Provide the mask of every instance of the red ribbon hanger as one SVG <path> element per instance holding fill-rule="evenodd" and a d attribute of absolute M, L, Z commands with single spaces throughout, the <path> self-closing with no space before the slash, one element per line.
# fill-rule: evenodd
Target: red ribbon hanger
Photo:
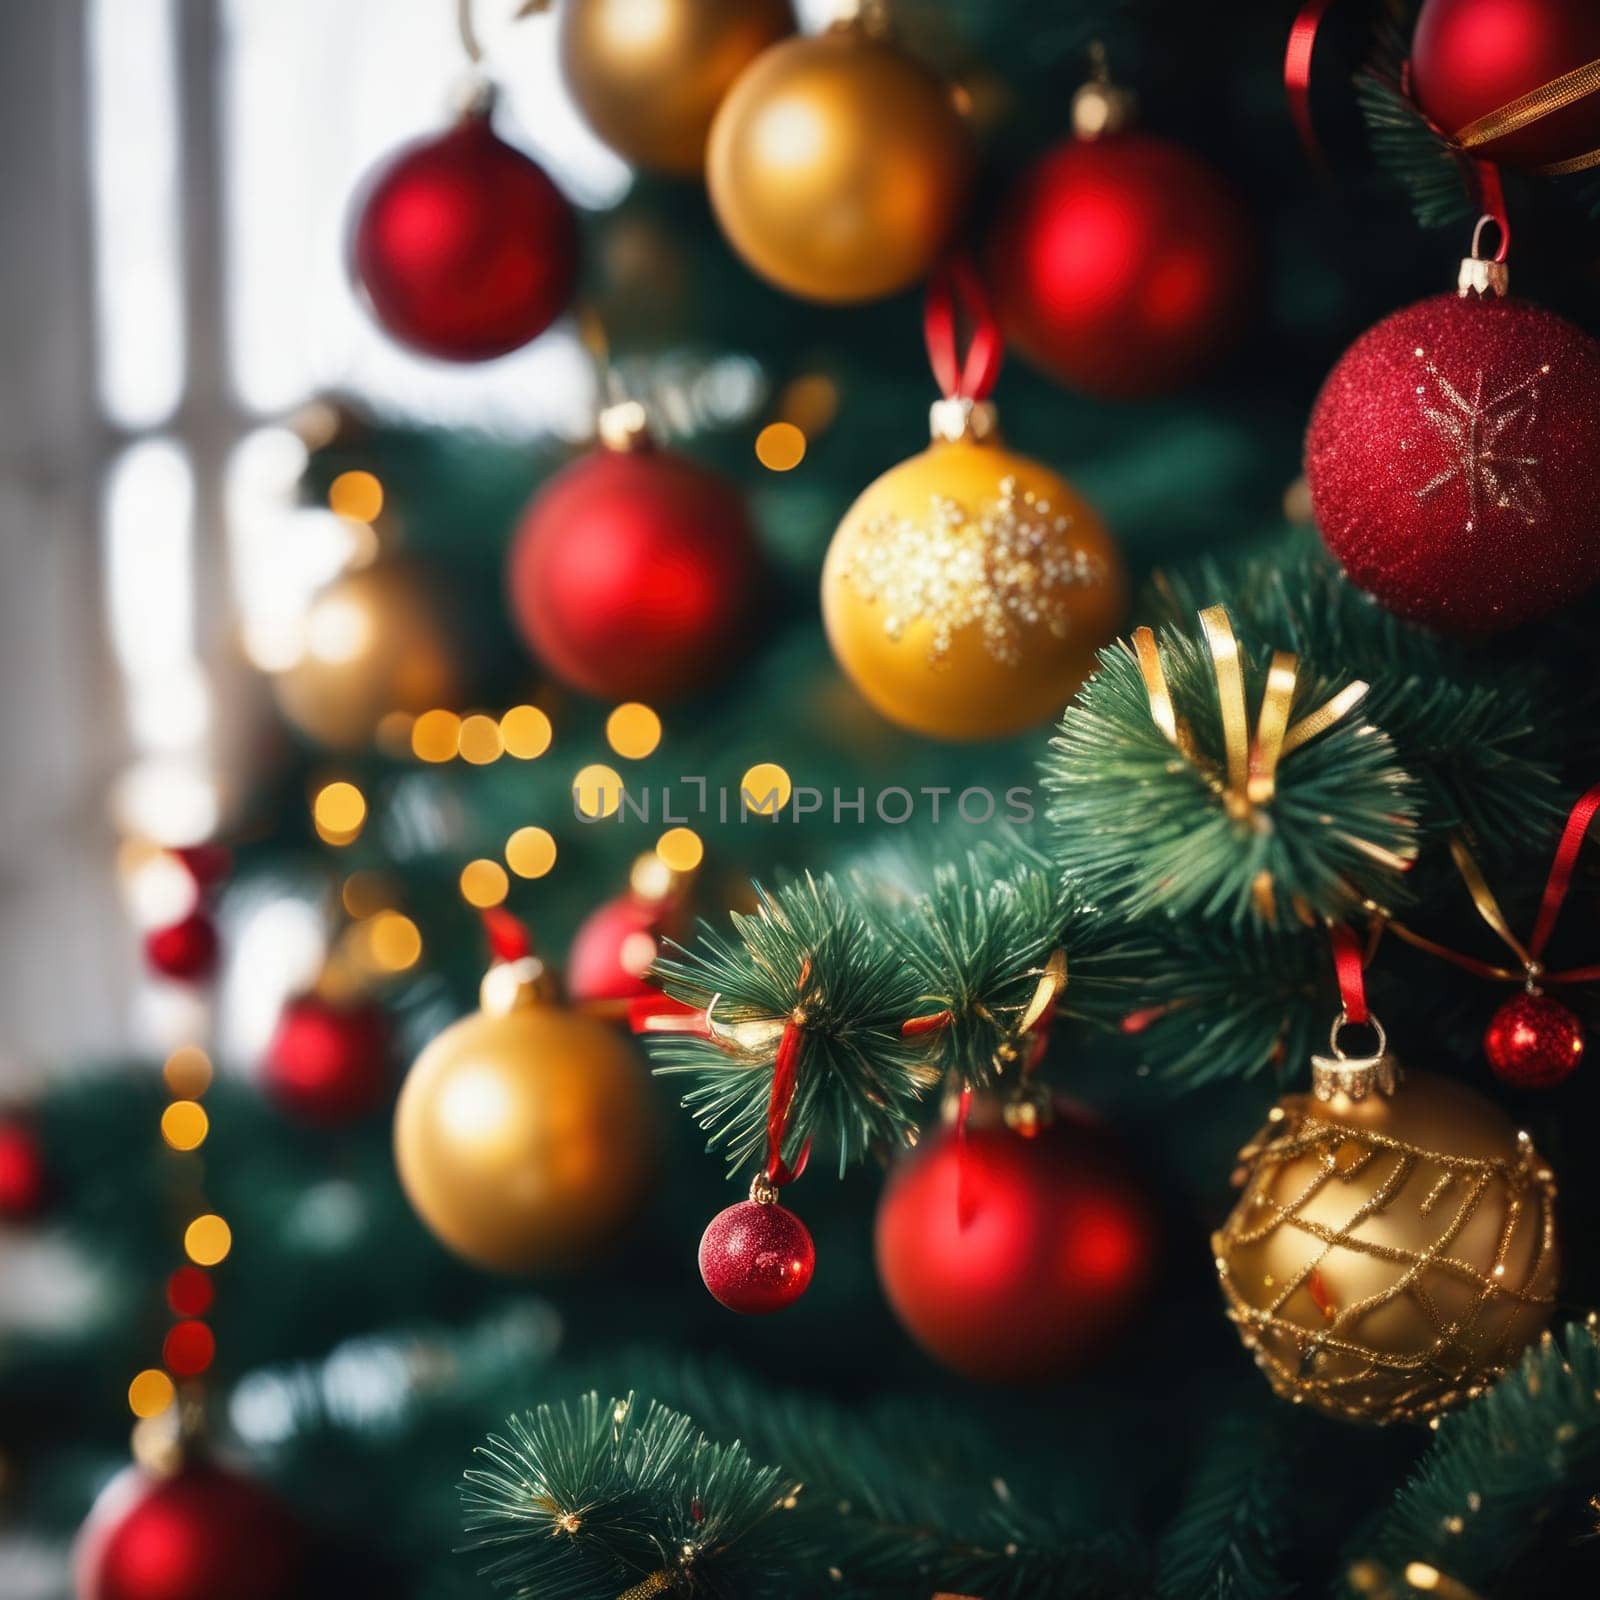
<path fill-rule="evenodd" d="M 1003 338 L 979 273 L 967 257 L 949 257 L 935 270 L 928 284 L 924 318 L 925 339 L 932 370 L 945 399 L 986 400 L 996 384 L 1004 352 Z M 959 323 L 964 313 L 968 340 L 963 354 L 959 345 Z"/>

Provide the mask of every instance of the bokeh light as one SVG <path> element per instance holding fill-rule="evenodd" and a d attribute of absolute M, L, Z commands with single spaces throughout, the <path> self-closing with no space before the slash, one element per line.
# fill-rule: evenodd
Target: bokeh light
<path fill-rule="evenodd" d="M 359 836 L 367 816 L 367 803 L 361 791 L 352 783 L 342 780 L 327 784 L 318 791 L 313 800 L 313 816 L 317 833 L 325 842 L 336 845 L 348 845 Z"/>
<path fill-rule="evenodd" d="M 194 1100 L 180 1099 L 167 1106 L 163 1113 L 160 1126 L 163 1139 L 174 1151 L 191 1152 L 203 1145 L 209 1131 L 209 1121 L 205 1110 Z"/>
<path fill-rule="evenodd" d="M 167 1285 L 167 1303 L 174 1315 L 182 1317 L 202 1317 L 214 1301 L 214 1289 L 209 1274 L 195 1266 L 187 1265 L 177 1269 L 170 1275 Z"/>
<path fill-rule="evenodd" d="M 655 853 L 675 873 L 693 872 L 700 864 L 704 855 L 704 845 L 699 835 L 691 828 L 681 826 L 671 828 L 661 834 L 655 845 Z"/>
<path fill-rule="evenodd" d="M 792 793 L 792 783 L 788 773 L 782 766 L 772 762 L 761 762 L 748 768 L 741 779 L 741 802 L 751 815 L 776 816 L 788 802 Z"/>
<path fill-rule="evenodd" d="M 422 951 L 422 938 L 416 925 L 409 917 L 391 910 L 381 912 L 366 922 L 366 946 L 373 964 L 379 971 L 393 973 L 407 970 L 419 961 Z"/>
<path fill-rule="evenodd" d="M 130 1384 L 128 1392 L 128 1404 L 133 1415 L 141 1420 L 160 1416 L 171 1406 L 175 1398 L 175 1387 L 166 1373 L 156 1369 L 148 1369 L 139 1373 Z"/>
<path fill-rule="evenodd" d="M 509 880 L 505 870 L 495 861 L 484 858 L 472 860 L 462 869 L 459 880 L 460 893 L 471 906 L 482 909 L 500 905 L 505 899 L 509 890 Z"/>
<path fill-rule="evenodd" d="M 549 873 L 557 860 L 557 847 L 555 839 L 546 829 L 536 826 L 527 826 L 514 831 L 506 841 L 505 854 L 507 863 L 513 873 L 524 879 L 537 879 Z"/>
<path fill-rule="evenodd" d="M 187 1100 L 197 1100 L 203 1097 L 213 1080 L 213 1066 L 205 1051 L 196 1046 L 182 1046 L 170 1055 L 163 1068 L 164 1081 L 170 1093 L 175 1097 Z"/>
<path fill-rule="evenodd" d="M 504 749 L 501 729 L 496 719 L 481 713 L 476 713 L 466 717 L 461 723 L 458 738 L 459 753 L 463 760 L 474 765 L 487 765 L 499 759 Z"/>
<path fill-rule="evenodd" d="M 631 891 L 640 898 L 649 901 L 659 901 L 670 895 L 677 885 L 676 874 L 658 852 L 652 851 L 643 853 L 635 859 L 630 870 L 629 882 Z"/>
<path fill-rule="evenodd" d="M 226 1259 L 232 1247 L 231 1229 L 223 1218 L 212 1212 L 196 1218 L 186 1230 L 184 1241 L 185 1253 L 193 1263 L 204 1268 L 217 1265 Z"/>
<path fill-rule="evenodd" d="M 761 429 L 755 442 L 755 453 L 762 466 L 773 472 L 788 472 L 803 461 L 807 446 L 806 436 L 802 430 L 791 422 L 780 421 L 771 423 Z"/>
<path fill-rule="evenodd" d="M 342 472 L 333 480 L 328 493 L 329 508 L 337 515 L 356 521 L 369 523 L 377 518 L 383 509 L 384 497 L 381 482 L 370 472 L 358 470 Z"/>
<path fill-rule="evenodd" d="M 538 707 L 524 704 L 513 707 L 501 717 L 499 729 L 505 752 L 514 758 L 524 760 L 534 759 L 545 753 L 551 743 L 553 731 L 549 717 Z"/>
<path fill-rule="evenodd" d="M 356 919 L 370 917 L 381 911 L 392 907 L 395 897 L 394 887 L 383 874 L 365 869 L 352 874 L 344 880 L 341 890 L 341 903 L 346 913 Z"/>
<path fill-rule="evenodd" d="M 206 1323 L 195 1320 L 187 1320 L 178 1323 L 169 1330 L 163 1345 L 163 1362 L 169 1373 L 176 1377 L 194 1377 L 206 1371 L 211 1365 L 215 1355 L 215 1338 Z"/>
<path fill-rule="evenodd" d="M 614 752 L 625 759 L 642 759 L 652 753 L 660 743 L 662 731 L 660 719 L 656 712 L 648 706 L 637 702 L 628 702 L 617 706 L 608 717 L 606 725 L 607 741 Z"/>
<path fill-rule="evenodd" d="M 574 806 L 581 815 L 590 819 L 597 819 L 614 815 L 620 806 L 623 781 L 615 769 L 602 763 L 593 763 L 582 768 L 575 776 L 573 782 Z"/>
<path fill-rule="evenodd" d="M 413 754 L 420 760 L 431 763 L 449 762 L 458 753 L 461 722 L 456 713 L 443 709 L 432 709 L 418 716 L 411 729 L 411 746 Z"/>

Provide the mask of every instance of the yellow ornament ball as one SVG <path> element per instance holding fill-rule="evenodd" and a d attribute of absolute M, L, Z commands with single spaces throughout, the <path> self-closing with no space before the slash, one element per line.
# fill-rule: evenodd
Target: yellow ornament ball
<path fill-rule="evenodd" d="M 421 1053 L 404 1082 L 395 1115 L 395 1154 L 402 1185 L 420 1219 L 448 1249 L 478 1265 L 511 1274 L 572 1265 L 611 1239 L 634 1212 L 647 1184 L 653 1157 L 653 1121 L 644 1068 L 627 1041 L 608 1025 L 558 1004 L 545 996 L 537 960 L 496 965 L 485 979 L 483 1008 L 444 1029 Z"/>
<path fill-rule="evenodd" d="M 903 289 L 923 276 L 949 240 L 965 207 L 975 161 L 972 139 L 947 84 L 911 57 L 857 23 L 846 23 L 817 36 L 794 37 L 769 49 L 741 76 L 716 113 L 707 156 L 707 178 L 713 207 L 728 241 L 755 271 L 792 295 L 825 303 L 865 302 Z"/>
<path fill-rule="evenodd" d="M 712 119 L 723 97 L 747 66 L 768 47 L 794 31 L 795 21 L 789 0 L 564 0 L 560 15 L 559 51 L 564 77 L 571 94 L 595 133 L 629 162 L 652 170 L 687 177 L 701 174 Z"/>
<path fill-rule="evenodd" d="M 307 738 L 334 749 L 355 750 L 370 744 L 384 715 L 397 711 L 414 714 L 458 700 L 462 678 L 456 643 L 440 612 L 436 589 L 413 565 L 392 559 L 339 577 L 315 598 L 306 615 L 299 659 L 273 677 L 274 696 L 283 715 Z"/>
<path fill-rule="evenodd" d="M 946 400 L 934 406 L 935 439 L 927 450 L 881 475 L 851 506 L 831 542 L 822 576 L 822 614 L 835 658 L 866 699 L 889 720 L 916 732 L 952 741 L 995 738 L 1023 730 L 1059 712 L 1092 669 L 1096 652 L 1111 639 L 1126 607 L 1126 578 L 1120 555 L 1094 509 L 1060 475 L 998 443 L 989 405 Z"/>
<path fill-rule="evenodd" d="M 1558 1271 L 1553 1178 L 1530 1144 L 1493 1104 L 1454 1080 L 1415 1073 L 1392 1092 L 1287 1097 L 1274 1108 L 1266 1128 L 1241 1155 L 1243 1194 L 1212 1245 L 1230 1316 L 1278 1395 L 1339 1417 L 1376 1423 L 1424 1419 L 1479 1392 L 1510 1366 L 1551 1317 Z"/>

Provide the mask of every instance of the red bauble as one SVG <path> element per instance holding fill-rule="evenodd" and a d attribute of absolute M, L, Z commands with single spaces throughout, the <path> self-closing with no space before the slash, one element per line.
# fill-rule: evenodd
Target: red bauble
<path fill-rule="evenodd" d="M 726 1208 L 709 1222 L 699 1246 L 699 1267 L 708 1291 L 725 1307 L 745 1315 L 770 1314 L 793 1304 L 811 1283 L 815 1264 L 814 1243 L 804 1223 L 783 1205 L 751 1199 Z"/>
<path fill-rule="evenodd" d="M 951 1126 L 926 1139 L 893 1171 L 881 1199 L 876 1222 L 876 1258 L 883 1291 L 906 1330 L 931 1356 L 966 1376 L 987 1381 L 1018 1381 L 1060 1374 L 1099 1347 L 1135 1308 L 1151 1273 L 1156 1233 L 1151 1207 L 1092 1118 L 1061 1105 L 1052 1121 L 1032 1138 L 1001 1125 L 969 1125 L 964 1143 Z"/>
<path fill-rule="evenodd" d="M 1166 392 L 1191 378 L 1226 344 L 1238 325 L 1251 279 L 1252 229 L 1234 192 L 1206 162 L 1183 147 L 1153 135 L 1125 132 L 1065 142 L 1046 153 L 1023 177 L 1006 204 L 990 256 L 996 308 L 1006 332 L 1026 357 L 1069 386 L 1110 399 L 1147 396 Z"/>
<path fill-rule="evenodd" d="M 166 977 L 184 981 L 198 981 L 209 977 L 215 969 L 219 953 L 219 943 L 215 927 L 206 911 L 196 910 L 179 922 L 147 933 L 144 942 L 145 959 L 152 970 Z"/>
<path fill-rule="evenodd" d="M 27 1123 L 0 1118 L 0 1223 L 28 1221 L 43 1210 L 47 1191 L 47 1176 L 44 1154 L 36 1133 Z"/>
<path fill-rule="evenodd" d="M 1418 18 L 1411 53 L 1412 82 L 1418 102 L 1433 122 L 1476 155 L 1522 168 L 1580 162 L 1592 153 L 1600 163 L 1600 93 L 1593 82 L 1575 84 L 1577 98 L 1549 112 L 1532 103 L 1509 116 L 1495 116 L 1528 96 L 1551 90 L 1558 81 L 1600 58 L 1600 8 L 1590 0 L 1425 0 Z"/>
<path fill-rule="evenodd" d="M 1586 1043 L 1581 1022 L 1565 1004 L 1546 995 L 1522 993 L 1505 1002 L 1492 1017 L 1484 1037 L 1485 1053 L 1496 1075 L 1510 1086 L 1525 1088 L 1549 1087 L 1567 1078 L 1581 1062 Z"/>
<path fill-rule="evenodd" d="M 573 939 L 564 976 L 569 997 L 576 1003 L 626 1001 L 657 992 L 644 976 L 657 954 L 666 926 L 677 910 L 677 900 L 652 899 L 630 891 L 598 907 L 582 921 Z"/>
<path fill-rule="evenodd" d="M 338 1004 L 308 993 L 287 1003 L 263 1061 L 263 1080 L 268 1093 L 291 1117 L 315 1125 L 335 1125 L 355 1121 L 377 1110 L 384 1103 L 390 1084 L 390 1030 L 384 1010 L 370 1000 Z"/>
<path fill-rule="evenodd" d="M 537 164 L 495 135 L 487 113 L 472 112 L 442 134 L 419 140 L 395 155 L 370 178 L 355 215 L 350 244 L 350 267 L 377 320 L 394 339 L 424 354 L 451 361 L 479 361 L 503 355 L 535 339 L 563 311 L 571 298 L 577 273 L 578 239 L 575 217 L 565 198 Z"/>
<path fill-rule="evenodd" d="M 169 1477 L 156 1477 L 134 1466 L 121 1473 L 102 1493 L 80 1535 L 74 1564 L 78 1600 L 296 1600 L 302 1593 L 302 1535 L 291 1513 L 272 1493 L 251 1480 L 207 1464 L 191 1464 Z"/>
<path fill-rule="evenodd" d="M 574 688 L 605 699 L 661 701 L 707 687 L 727 673 L 754 617 L 758 553 L 743 501 L 730 484 L 686 458 L 645 445 L 627 449 L 599 447 L 558 473 L 530 503 L 512 547 L 508 577 L 510 606 L 529 645 L 551 672 Z"/>
<path fill-rule="evenodd" d="M 1461 635 L 1487 634 L 1549 614 L 1600 579 L 1600 499 L 1594 492 L 1595 461 L 1600 460 L 1600 344 L 1562 318 L 1528 303 L 1507 299 L 1437 295 L 1389 316 L 1356 341 L 1331 372 L 1316 402 L 1306 440 L 1305 464 L 1315 519 L 1326 543 L 1353 581 L 1398 615 Z"/>

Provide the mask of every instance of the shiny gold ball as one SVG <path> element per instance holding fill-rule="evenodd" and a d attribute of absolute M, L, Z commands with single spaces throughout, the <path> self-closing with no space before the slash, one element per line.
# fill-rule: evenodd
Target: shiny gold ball
<path fill-rule="evenodd" d="M 1493 1104 L 1454 1080 L 1417 1073 L 1407 1077 L 1392 1097 L 1376 1092 L 1357 1102 L 1339 1094 L 1326 1104 L 1301 1095 L 1285 1098 L 1255 1142 L 1243 1152 L 1244 1194 L 1212 1244 L 1230 1315 L 1277 1393 L 1336 1416 L 1373 1422 L 1422 1419 L 1477 1393 L 1508 1367 L 1551 1318 L 1559 1264 L 1554 1217 L 1555 1182 L 1528 1142 Z"/>
<path fill-rule="evenodd" d="M 462 685 L 456 645 L 441 615 L 437 597 L 426 578 L 406 562 L 388 561 L 341 576 L 313 601 L 306 616 L 301 655 L 294 665 L 274 675 L 274 695 L 284 716 L 305 736 L 332 749 L 357 750 L 371 743 L 381 718 L 393 711 L 417 713 L 456 702 Z"/>
<path fill-rule="evenodd" d="M 697 177 L 703 169 L 709 129 L 719 104 L 744 69 L 769 46 L 793 32 L 796 23 L 788 0 L 564 0 L 560 14 L 559 47 L 564 78 L 577 104 L 597 135 L 632 164 L 670 174 Z"/>
<path fill-rule="evenodd" d="M 935 444 L 876 479 L 848 510 L 829 548 L 822 577 L 822 611 L 835 658 L 866 699 L 891 721 L 919 733 L 952 740 L 992 739 L 1029 727 L 1059 712 L 1091 670 L 1096 651 L 1110 640 L 1125 608 L 1126 580 L 1120 556 L 1094 509 L 1058 474 L 991 441 L 962 440 Z"/>
<path fill-rule="evenodd" d="M 868 301 L 905 288 L 925 274 L 952 234 L 964 207 L 974 167 L 973 141 L 945 83 L 901 50 L 855 26 L 840 26 L 818 36 L 795 37 L 770 48 L 742 75 L 723 101 L 712 127 L 706 167 L 711 200 L 728 241 L 754 270 L 791 294 L 826 303 Z"/>
<path fill-rule="evenodd" d="M 426 1047 L 407 1076 L 396 1108 L 395 1157 L 405 1192 L 423 1222 L 449 1249 L 480 1266 L 511 1273 L 572 1265 L 614 1236 L 635 1210 L 652 1167 L 652 1120 L 644 1067 L 625 1039 L 607 1025 L 548 1001 L 495 1014 L 485 1009 L 453 1023 Z"/>

